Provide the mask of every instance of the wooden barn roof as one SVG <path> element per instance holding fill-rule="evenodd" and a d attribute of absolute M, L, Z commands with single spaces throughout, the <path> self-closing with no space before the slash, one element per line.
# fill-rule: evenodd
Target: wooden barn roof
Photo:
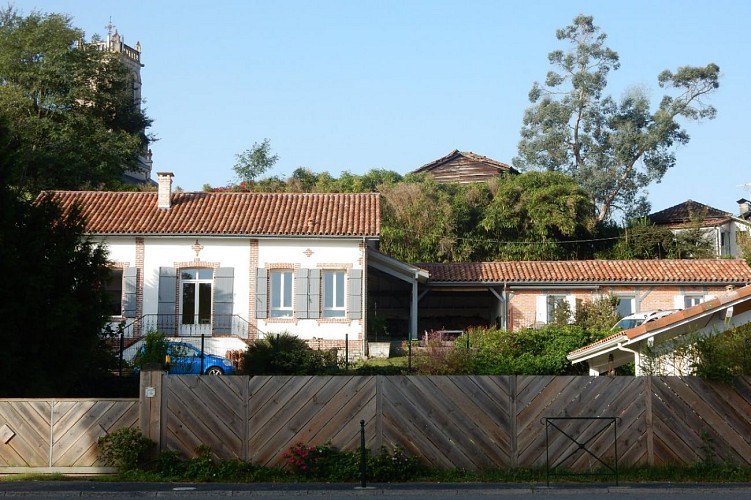
<path fill-rule="evenodd" d="M 464 183 L 482 181 L 503 173 L 518 174 L 518 171 L 509 165 L 475 153 L 455 150 L 447 155 L 424 165 L 412 173 L 428 173 L 434 176 L 439 181 Z"/>

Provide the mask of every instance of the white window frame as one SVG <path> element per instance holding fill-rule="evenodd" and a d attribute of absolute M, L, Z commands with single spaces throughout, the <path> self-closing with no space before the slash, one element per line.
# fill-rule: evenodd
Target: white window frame
<path fill-rule="evenodd" d="M 616 311 L 621 318 L 628 316 L 637 312 L 636 305 L 636 297 L 633 295 L 619 295 L 615 294 L 618 301 L 616 305 Z M 621 301 L 630 301 L 630 311 L 626 314 L 621 315 L 621 311 L 619 306 Z"/>
<path fill-rule="evenodd" d="M 574 295 L 562 293 L 554 293 L 550 294 L 545 294 L 537 296 L 537 307 L 535 315 L 536 323 L 539 324 L 549 324 L 553 322 L 555 305 L 559 302 L 564 301 L 568 303 L 571 316 L 568 321 L 573 323 L 576 312 L 576 299 Z"/>
<path fill-rule="evenodd" d="M 682 296 L 681 305 L 677 308 L 686 309 L 705 302 L 706 298 L 705 294 L 699 293 L 687 293 Z"/>
<path fill-rule="evenodd" d="M 327 269 L 322 271 L 321 287 L 322 303 L 322 318 L 344 318 L 346 315 L 347 291 L 347 274 L 345 270 L 337 269 Z"/>
<path fill-rule="evenodd" d="M 294 313 L 293 307 L 294 291 L 293 285 L 294 279 L 294 271 L 291 269 L 274 269 L 269 271 L 269 318 L 292 318 Z"/>

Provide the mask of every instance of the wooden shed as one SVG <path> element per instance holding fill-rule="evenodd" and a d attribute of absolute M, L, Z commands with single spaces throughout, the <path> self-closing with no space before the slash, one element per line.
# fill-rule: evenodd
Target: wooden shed
<path fill-rule="evenodd" d="M 427 173 L 434 177 L 437 182 L 454 183 L 463 183 L 482 182 L 503 174 L 519 174 L 518 170 L 509 165 L 475 153 L 455 150 L 447 155 L 424 165 L 412 173 Z"/>

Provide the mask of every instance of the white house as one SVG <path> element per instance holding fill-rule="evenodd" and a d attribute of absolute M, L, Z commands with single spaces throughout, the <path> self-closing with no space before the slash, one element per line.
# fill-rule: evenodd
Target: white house
<path fill-rule="evenodd" d="M 707 301 L 630 329 L 621 331 L 569 353 L 567 357 L 572 363 L 588 362 L 590 374 L 594 376 L 609 372 L 622 365 L 634 362 L 636 375 L 654 374 L 679 376 L 692 374 L 691 359 L 679 351 L 682 342 L 674 340 L 682 338 L 690 342 L 693 335 L 712 335 L 719 334 L 732 328 L 751 322 L 751 285 L 736 289 L 731 287 L 717 296 Z M 645 367 L 649 360 L 648 352 L 651 352 L 654 373 L 647 373 Z"/>
<path fill-rule="evenodd" d="M 739 244 L 744 238 L 748 238 L 751 233 L 751 223 L 748 219 L 748 200 L 743 199 L 738 200 L 740 215 L 736 216 L 730 213 L 690 200 L 648 215 L 648 220 L 656 225 L 666 227 L 676 234 L 691 228 L 699 228 L 707 240 L 711 242 L 713 252 L 716 257 L 741 257 L 743 252 Z"/>
<path fill-rule="evenodd" d="M 380 228 L 380 207 L 378 194 L 247 193 L 172 193 L 172 173 L 158 173 L 158 192 L 49 192 L 41 194 L 57 201 L 66 211 L 76 204 L 87 221 L 87 231 L 94 240 L 107 245 L 115 276 L 109 288 L 113 298 L 112 324 L 124 324 L 126 338 L 135 339 L 155 329 L 168 335 L 210 339 L 218 350 L 245 347 L 245 343 L 266 335 L 289 332 L 307 340 L 313 347 L 345 349 L 345 341 L 351 355 L 364 354 L 366 288 L 364 273 L 368 263 L 368 247 L 378 240 Z"/>

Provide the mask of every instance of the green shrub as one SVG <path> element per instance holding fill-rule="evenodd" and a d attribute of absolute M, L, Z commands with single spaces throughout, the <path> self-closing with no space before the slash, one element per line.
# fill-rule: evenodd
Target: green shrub
<path fill-rule="evenodd" d="M 728 382 L 737 376 L 751 375 L 751 324 L 746 324 L 726 331 L 699 338 L 695 344 L 696 359 L 693 367 L 697 376 L 710 380 L 716 380 Z"/>
<path fill-rule="evenodd" d="M 290 471 L 294 474 L 308 479 L 320 481 L 351 481 L 357 479 L 359 472 L 359 461 L 355 452 L 339 450 L 329 445 L 311 446 L 299 444 L 289 449 L 284 455 Z"/>
<path fill-rule="evenodd" d="M 374 455 L 368 455 L 367 470 L 368 479 L 377 482 L 400 482 L 414 480 L 427 473 L 427 468 L 415 457 L 407 456 L 401 447 L 394 445 L 392 448 L 382 447 L 379 453 Z"/>
<path fill-rule="evenodd" d="M 137 429 L 129 428 L 124 428 L 115 431 L 98 439 L 97 443 L 99 451 L 99 456 L 105 465 L 115 467 L 121 472 L 135 470 L 142 467 L 148 457 L 148 453 L 155 447 L 156 443 L 145 437 Z"/>
<path fill-rule="evenodd" d="M 339 370 L 336 350 L 314 350 L 309 347 L 306 341 L 296 336 L 285 332 L 277 335 L 271 335 L 250 345 L 244 355 L 244 371 L 250 375 L 330 375 L 337 374 Z"/>
<path fill-rule="evenodd" d="M 220 466 L 220 462 L 215 456 L 210 447 L 205 445 L 201 445 L 196 448 L 196 456 L 190 459 L 185 466 L 184 478 L 192 481 L 207 482 L 218 479 Z"/>
<path fill-rule="evenodd" d="M 133 360 L 133 365 L 141 368 L 146 364 L 154 363 L 161 364 L 165 364 L 168 347 L 168 341 L 166 337 L 163 333 L 156 331 L 150 331 L 144 338 L 142 348 L 138 350 Z"/>

